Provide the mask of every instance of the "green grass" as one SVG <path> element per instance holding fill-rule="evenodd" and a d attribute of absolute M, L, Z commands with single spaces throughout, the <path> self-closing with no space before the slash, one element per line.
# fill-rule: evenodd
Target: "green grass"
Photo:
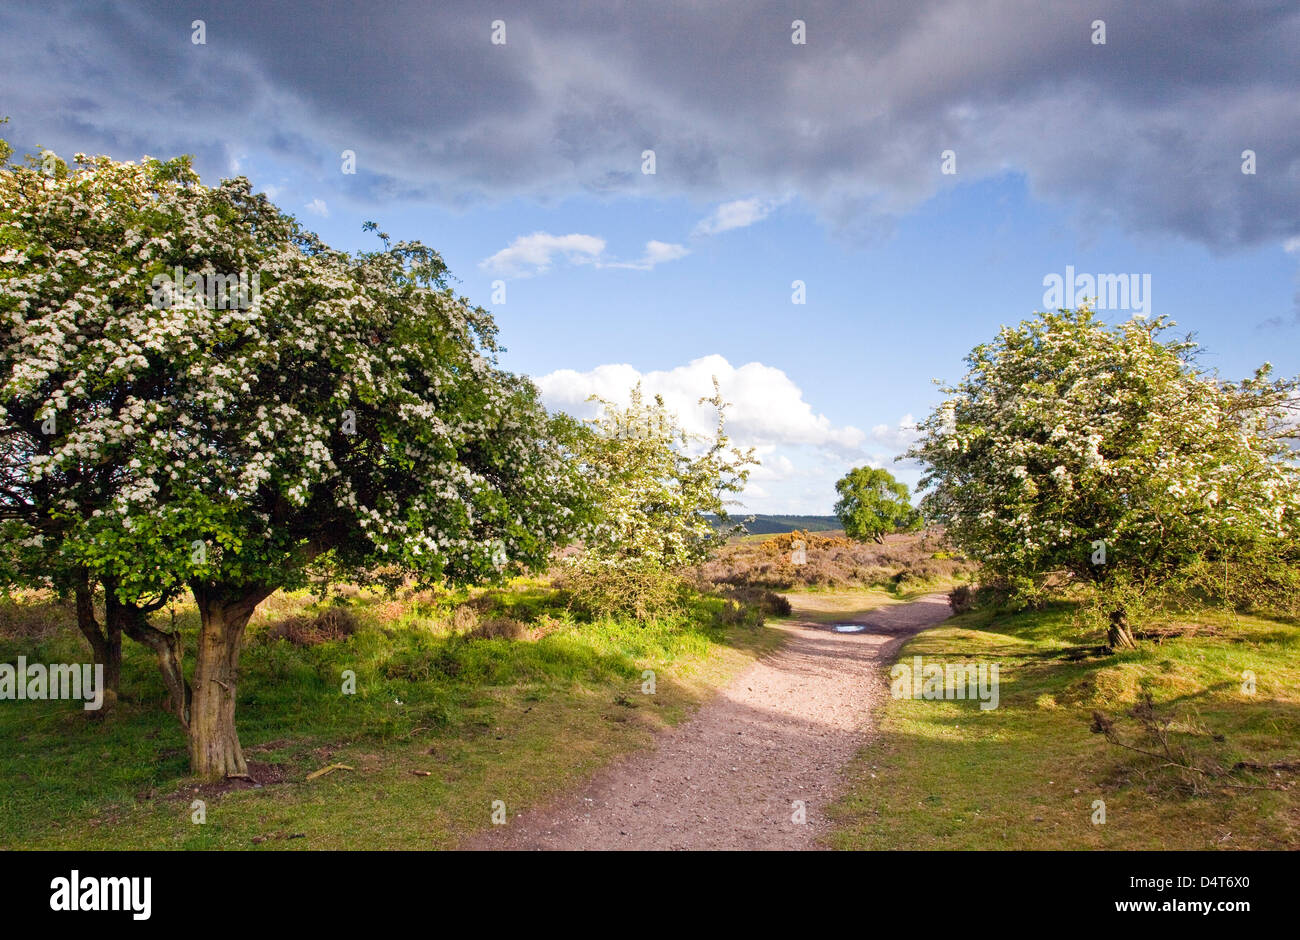
<path fill-rule="evenodd" d="M 1174 636 L 1142 643 L 1139 650 L 1072 661 L 1059 655 L 1069 647 L 1097 645 L 1099 637 L 1081 633 L 1069 605 L 1015 614 L 969 613 L 921 634 L 903 647 L 899 661 L 999 663 L 1000 701 L 996 710 L 979 710 L 978 702 L 888 698 L 879 717 L 879 733 L 850 768 L 851 787 L 831 812 L 838 824 L 830 844 L 841 849 L 1120 849 L 1300 848 L 1300 774 L 1284 771 L 1231 771 L 1238 760 L 1266 764 L 1300 759 L 1300 628 L 1268 619 L 1212 613 L 1169 619 Z M 1165 765 L 1169 762 L 1116 746 L 1090 730 L 1094 710 L 1114 719 L 1123 743 L 1160 752 L 1131 713 L 1146 695 L 1170 722 L 1170 743 L 1185 761 L 1217 772 L 1210 776 Z M 1242 694 L 1242 673 L 1248 669 L 1258 677 L 1255 695 Z M 1095 800 L 1105 801 L 1105 824 L 1093 824 Z"/>
<path fill-rule="evenodd" d="M 502 800 L 512 814 L 567 788 L 618 754 L 648 744 L 656 730 L 679 721 L 721 684 L 780 641 L 779 630 L 716 626 L 722 601 L 701 598 L 684 616 L 670 621 L 573 623 L 547 587 L 525 583 L 491 596 L 486 615 L 514 617 L 538 628 L 539 639 L 472 639 L 447 628 L 451 598 L 392 599 L 361 592 L 349 603 L 361 626 L 353 637 L 304 648 L 265 635 L 272 622 L 311 607 L 306 595 L 275 595 L 258 613 L 241 656 L 238 724 L 247 759 L 273 767 L 284 780 L 255 789 L 197 786 L 188 779 L 184 736 L 175 719 L 161 710 L 164 692 L 153 661 L 143 648 L 124 642 L 123 699 L 101 718 L 69 702 L 0 702 L 0 848 L 441 848 L 490 823 L 491 801 Z M 1 661 L 82 662 L 88 656 L 80 638 L 64 624 L 28 638 L 0 638 Z M 190 607 L 177 616 L 191 651 L 197 618 Z M 642 695 L 642 669 L 656 670 L 656 695 Z M 335 762 L 352 766 L 308 782 L 306 775 Z M 341 694 L 344 669 L 356 671 L 356 695 Z M 193 799 L 206 801 L 207 823 L 191 822 Z"/>

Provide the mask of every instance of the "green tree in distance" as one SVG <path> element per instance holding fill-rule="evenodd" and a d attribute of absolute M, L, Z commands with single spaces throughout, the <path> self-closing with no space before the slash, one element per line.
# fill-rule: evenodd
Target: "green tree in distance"
<path fill-rule="evenodd" d="M 858 540 L 872 540 L 883 544 L 885 535 L 896 532 L 917 530 L 924 524 L 920 513 L 911 505 L 908 487 L 894 478 L 887 470 L 863 467 L 852 470 L 835 484 L 839 499 L 833 509 L 848 536 Z"/>

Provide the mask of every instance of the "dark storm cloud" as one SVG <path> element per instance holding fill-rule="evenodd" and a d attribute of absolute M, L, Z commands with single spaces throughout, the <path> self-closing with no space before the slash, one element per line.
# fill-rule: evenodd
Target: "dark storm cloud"
<path fill-rule="evenodd" d="M 839 231 L 864 238 L 888 229 L 889 221 L 953 181 L 938 174 L 941 151 L 956 150 L 959 181 L 1010 171 L 1024 173 L 1037 194 L 1071 201 L 1091 220 L 1180 235 L 1220 248 L 1300 235 L 1300 7 L 1293 3 L 970 2 L 912 3 L 630 3 L 587 9 L 568 0 L 515 3 L 189 3 L 149 1 L 131 4 L 44 4 L 0 9 L 0 113 L 11 114 L 16 142 L 127 155 L 195 152 L 205 173 L 225 173 L 239 155 L 271 151 L 309 177 L 337 176 L 341 150 L 356 150 L 360 169 L 348 189 L 358 199 L 430 199 L 458 205 L 523 195 L 550 200 L 572 192 L 681 193 L 707 201 L 757 194 L 803 196 Z M 489 43 L 490 22 L 499 17 L 507 23 L 507 45 Z M 641 150 L 656 150 L 658 175 L 640 174 Z M 192 19 L 206 20 L 207 45 L 190 44 Z M 790 22 L 807 22 L 807 46 L 790 43 Z M 1258 174 L 1241 174 L 1241 151 L 1257 153 Z M 1106 22 L 1106 46 L 1089 41 L 1093 19 Z"/>

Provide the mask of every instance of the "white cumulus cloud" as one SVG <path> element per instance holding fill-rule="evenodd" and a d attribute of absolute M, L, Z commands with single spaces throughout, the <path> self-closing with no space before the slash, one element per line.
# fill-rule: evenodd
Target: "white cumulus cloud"
<path fill-rule="evenodd" d="M 600 257 L 605 249 L 605 240 L 596 236 L 582 234 L 554 235 L 540 230 L 529 235 L 517 237 L 506 247 L 480 263 L 480 267 L 490 272 L 507 276 L 524 277 L 545 272 L 550 269 L 557 255 L 563 257 L 572 263 L 591 263 Z"/>
<path fill-rule="evenodd" d="M 711 433 L 714 422 L 711 406 L 697 404 L 701 397 L 712 395 L 712 377 L 717 376 L 725 400 L 733 404 L 728 410 L 728 431 L 742 445 L 800 444 L 842 452 L 857 452 L 867 435 L 853 426 L 837 426 L 805 400 L 801 390 L 782 370 L 755 361 L 738 367 L 716 353 L 672 369 L 642 373 L 629 364 L 606 364 L 586 372 L 558 370 L 536 380 L 550 406 L 585 415 L 594 414 L 594 406 L 585 402 L 591 394 L 618 403 L 626 403 L 631 387 L 640 381 L 647 397 L 660 394 L 689 431 Z"/>
<path fill-rule="evenodd" d="M 707 217 L 699 222 L 693 231 L 697 235 L 714 235 L 734 229 L 748 227 L 766 218 L 777 205 L 775 201 L 756 198 L 732 201 L 719 206 Z"/>
<path fill-rule="evenodd" d="M 536 380 L 548 406 L 582 417 L 593 417 L 598 406 L 586 400 L 592 395 L 617 404 L 626 404 L 632 387 L 639 381 L 647 399 L 659 394 L 689 432 L 711 435 L 716 420 L 710 405 L 699 405 L 699 399 L 713 394 L 712 378 L 716 375 L 724 399 L 732 404 L 727 413 L 727 430 L 734 444 L 742 448 L 754 447 L 763 464 L 754 470 L 743 497 L 746 511 L 828 513 L 834 500 L 834 482 L 851 467 L 876 462 L 862 447 L 869 435 L 851 425 L 838 425 L 812 407 L 797 384 L 781 369 L 755 361 L 737 367 L 717 353 L 671 369 L 643 372 L 628 364 L 604 364 L 588 371 L 558 370 Z"/>
<path fill-rule="evenodd" d="M 642 257 L 638 261 L 626 262 L 611 261 L 607 262 L 598 262 L 598 266 L 602 267 L 625 268 L 640 270 L 651 270 L 658 264 L 680 259 L 690 253 L 683 245 L 654 240 L 650 240 L 646 244 Z"/>

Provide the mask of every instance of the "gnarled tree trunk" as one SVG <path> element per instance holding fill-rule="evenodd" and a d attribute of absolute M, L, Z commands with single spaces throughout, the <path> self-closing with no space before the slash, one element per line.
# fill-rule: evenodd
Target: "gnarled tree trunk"
<path fill-rule="evenodd" d="M 238 659 L 243 632 L 258 603 L 273 591 L 263 587 L 216 585 L 192 585 L 201 620 L 188 730 L 192 773 L 200 778 L 214 780 L 230 777 L 247 777 L 248 770 L 238 739 L 235 721 Z"/>
<path fill-rule="evenodd" d="M 77 622 L 79 630 L 91 645 L 93 662 L 103 666 L 105 691 L 104 702 L 109 708 L 115 702 L 119 690 L 121 670 L 121 629 L 111 618 L 106 616 L 102 629 L 95 616 L 93 602 L 93 593 L 88 576 L 84 574 L 78 578 L 74 588 Z"/>

